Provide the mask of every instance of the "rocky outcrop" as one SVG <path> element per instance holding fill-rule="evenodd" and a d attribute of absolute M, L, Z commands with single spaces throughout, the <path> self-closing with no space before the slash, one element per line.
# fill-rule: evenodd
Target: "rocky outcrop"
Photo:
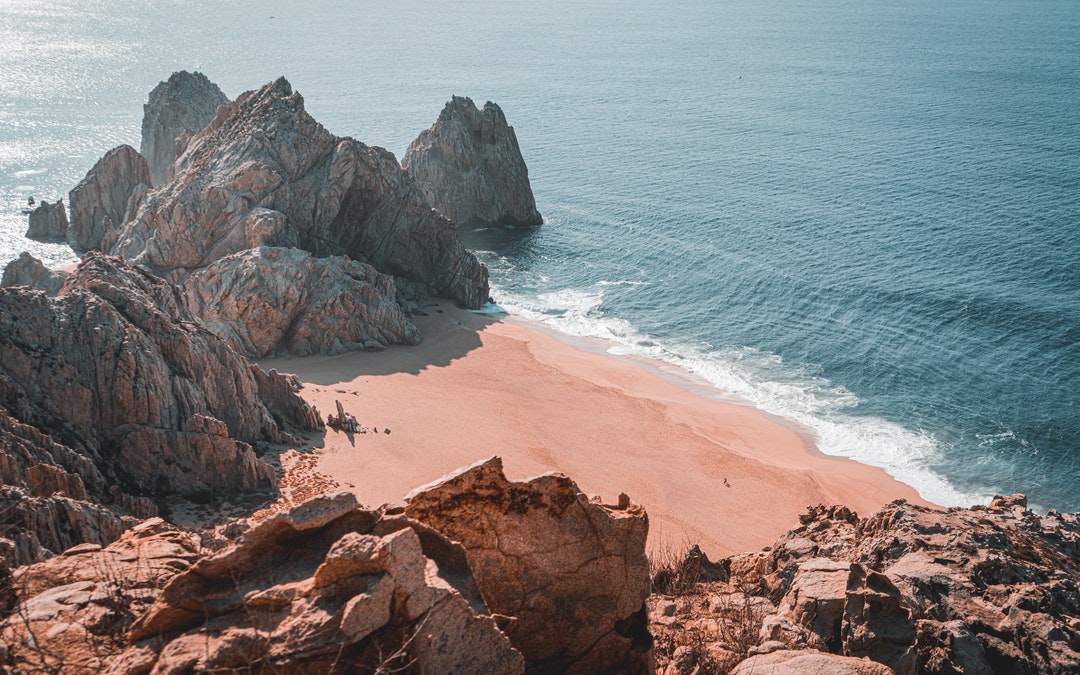
<path fill-rule="evenodd" d="M 131 220 L 103 242 L 106 249 L 175 281 L 228 255 L 263 245 L 299 247 L 319 257 L 342 255 L 370 264 L 382 272 L 420 282 L 433 294 L 451 298 L 468 307 L 480 307 L 488 298 L 487 270 L 463 246 L 455 224 L 435 212 L 389 152 L 331 134 L 305 112 L 302 97 L 282 78 L 219 108 L 215 120 L 191 138 L 171 169 L 171 180 L 143 197 Z"/>
<path fill-rule="evenodd" d="M 296 673 L 323 672 L 522 673 L 523 661 L 476 595 L 463 550 L 434 531 L 404 517 L 359 509 L 352 494 L 342 493 L 317 498 L 251 525 L 235 544 L 215 553 L 199 548 L 198 538 L 150 520 L 105 549 L 83 545 L 47 562 L 17 570 L 12 581 L 20 603 L 14 616 L 0 627 L 12 663 L 21 672 L 46 666 L 63 666 L 63 672 L 127 673 L 216 672 L 240 668 L 247 672 Z"/>
<path fill-rule="evenodd" d="M 70 216 L 66 236 L 67 240 L 74 248 L 82 250 L 101 250 L 103 238 L 125 222 L 129 209 L 133 210 L 141 194 L 150 187 L 151 183 L 149 168 L 145 158 L 128 145 L 122 145 L 111 150 L 95 164 L 85 177 L 69 194 Z"/>
<path fill-rule="evenodd" d="M 526 165 L 522 157 L 515 133 L 497 104 L 488 101 L 479 111 L 471 99 L 455 96 L 445 106 L 435 124 L 420 134 L 408 148 L 402 161 L 403 166 L 435 208 L 463 228 L 476 228 L 503 225 L 534 226 L 544 222 L 536 207 Z"/>
<path fill-rule="evenodd" d="M 25 236 L 31 239 L 46 241 L 65 241 L 67 234 L 68 220 L 65 208 L 62 200 L 58 200 L 53 204 L 43 201 L 28 215 L 28 229 Z"/>
<path fill-rule="evenodd" d="M 57 295 L 67 276 L 66 272 L 56 272 L 46 268 L 42 262 L 26 252 L 22 252 L 17 259 L 11 262 L 5 267 L 0 285 L 5 287 L 16 286 L 27 286 L 44 291 L 51 296 Z"/>
<path fill-rule="evenodd" d="M 191 308 L 202 320 L 206 327 L 227 339 L 236 350 L 251 356 L 337 354 L 358 349 L 376 349 L 392 344 L 419 344 L 420 336 L 397 303 L 394 280 L 368 265 L 337 256 L 318 258 L 298 249 L 260 247 L 222 258 L 188 278 L 183 287 Z"/>
<path fill-rule="evenodd" d="M 1007 672 L 1070 673 L 1080 671 L 1080 515 L 1030 512 L 1022 495 L 995 498 L 990 506 L 942 511 L 896 502 L 863 520 L 844 507 L 814 507 L 802 519 L 803 523 L 764 552 L 738 555 L 708 566 L 720 580 L 696 586 L 697 599 L 672 602 L 656 598 L 652 607 L 653 625 L 663 645 L 677 644 L 688 632 L 699 635 L 719 619 L 742 628 L 742 646 L 726 642 L 715 647 L 729 655 L 773 652 L 794 647 L 850 657 L 868 658 L 896 673 L 990 673 Z M 791 670 L 764 670 L 780 665 L 755 656 L 734 672 L 796 672 Z M 662 651 L 669 674 L 689 672 L 674 665 L 673 652 Z M 695 607 L 713 608 L 706 615 Z M 686 659 L 685 668 L 697 667 Z"/>
<path fill-rule="evenodd" d="M 81 500 L 85 494 L 95 502 L 126 509 L 138 503 L 138 498 L 180 494 L 196 499 L 222 492 L 263 489 L 272 486 L 272 471 L 251 446 L 293 440 L 284 428 L 322 429 L 318 414 L 295 394 L 296 380 L 261 371 L 196 322 L 176 287 L 111 257 L 90 252 L 54 298 L 25 287 L 0 288 L 0 400 L 9 420 L 5 434 L 25 440 L 0 450 L 6 481 L 34 490 L 33 481 Z"/>
<path fill-rule="evenodd" d="M 179 71 L 172 74 L 167 81 L 160 82 L 151 92 L 144 108 L 140 152 L 148 161 L 150 175 L 154 185 L 162 185 L 168 177 L 168 170 L 176 157 L 184 148 L 178 148 L 178 137 L 189 138 L 203 128 L 214 118 L 217 108 L 229 101 L 223 92 L 202 73 L 196 72 Z"/>
<path fill-rule="evenodd" d="M 623 496 L 618 506 L 606 506 L 589 500 L 568 477 L 552 473 L 516 484 L 505 479 L 500 458 L 494 457 L 417 490 L 406 498 L 405 514 L 464 546 L 482 598 L 491 611 L 514 618 L 505 629 L 512 643 L 525 657 L 529 673 L 584 673 L 651 672 L 652 639 L 647 630 L 644 602 L 649 592 L 648 564 L 644 553 L 648 523 L 646 513 Z"/>

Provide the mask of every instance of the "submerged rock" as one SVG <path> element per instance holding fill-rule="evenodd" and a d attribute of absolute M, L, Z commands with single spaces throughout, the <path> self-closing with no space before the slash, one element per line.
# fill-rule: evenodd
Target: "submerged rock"
<path fill-rule="evenodd" d="M 68 221 L 67 214 L 62 200 L 58 200 L 53 204 L 43 201 L 33 210 L 28 215 L 28 229 L 25 236 L 31 239 L 46 241 L 64 241 L 67 235 Z"/>
<path fill-rule="evenodd" d="M 435 208 L 462 228 L 477 228 L 504 225 L 534 226 L 544 222 L 536 207 L 526 165 L 522 157 L 515 134 L 498 105 L 489 101 L 479 111 L 471 99 L 454 96 L 445 106 L 435 124 L 417 137 L 406 151 L 402 165 Z"/>
<path fill-rule="evenodd" d="M 67 272 L 56 272 L 45 267 L 43 263 L 27 252 L 23 252 L 17 259 L 12 261 L 5 267 L 0 285 L 5 287 L 22 285 L 44 291 L 51 296 L 57 295 L 67 276 Z"/>
<path fill-rule="evenodd" d="M 140 152 L 147 159 L 151 178 L 155 186 L 163 185 L 168 176 L 168 171 L 174 160 L 184 149 L 178 146 L 178 139 L 182 136 L 189 138 L 203 128 L 214 118 L 217 108 L 229 101 L 224 93 L 202 73 L 196 72 L 179 71 L 172 74 L 168 80 L 161 82 L 152 90 L 144 107 Z"/>
<path fill-rule="evenodd" d="M 261 357 L 284 353 L 295 355 L 336 354 L 358 349 L 384 347 L 390 344 L 418 344 L 421 337 L 395 300 L 396 293 L 393 279 L 376 271 L 373 267 L 338 256 L 318 258 L 298 249 L 261 247 L 222 258 L 188 278 L 183 287 L 193 310 L 209 329 L 224 337 L 239 351 L 253 357 Z"/>
<path fill-rule="evenodd" d="M 175 161 L 169 182 L 144 196 L 134 217 L 104 242 L 107 249 L 172 280 L 180 280 L 230 254 L 264 245 L 302 248 L 319 257 L 343 255 L 372 265 L 381 272 L 420 281 L 432 294 L 449 297 L 470 308 L 480 307 L 488 297 L 487 271 L 464 247 L 454 224 L 434 211 L 389 152 L 331 134 L 305 112 L 302 97 L 282 78 L 220 107 L 214 120 L 189 140 L 185 150 Z"/>
<path fill-rule="evenodd" d="M 94 165 L 83 180 L 69 193 L 70 217 L 67 233 L 67 240 L 74 248 L 82 250 L 101 250 L 103 238 L 125 222 L 130 210 L 134 207 L 142 193 L 150 187 L 151 181 L 148 165 L 145 158 L 128 145 L 121 145 L 111 150 Z"/>

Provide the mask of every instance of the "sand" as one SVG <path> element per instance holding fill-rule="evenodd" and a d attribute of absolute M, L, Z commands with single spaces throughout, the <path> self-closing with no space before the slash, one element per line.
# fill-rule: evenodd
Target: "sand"
<path fill-rule="evenodd" d="M 413 488 L 492 455 L 502 456 L 508 478 L 520 479 L 555 470 L 571 477 L 583 491 L 612 503 L 624 492 L 648 511 L 650 522 L 649 548 L 679 550 L 694 542 L 713 558 L 767 546 L 794 526 L 808 505 L 842 503 L 865 515 L 898 498 L 925 504 L 915 490 L 874 467 L 817 453 L 807 435 L 748 406 L 697 395 L 691 383 L 635 362 L 606 355 L 601 345 L 561 338 L 516 318 L 476 315 L 443 303 L 423 308 L 430 316 L 415 319 L 425 339 L 423 345 L 336 356 L 263 360 L 262 367 L 297 373 L 305 384 L 301 394 L 325 415 L 334 410 L 336 399 L 369 430 L 364 435 L 330 431 L 310 439 L 315 471 L 352 490 L 367 507 L 399 502 Z"/>

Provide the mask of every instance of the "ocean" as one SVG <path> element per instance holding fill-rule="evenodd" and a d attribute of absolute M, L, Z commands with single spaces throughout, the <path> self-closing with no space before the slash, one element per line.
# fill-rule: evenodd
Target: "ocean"
<path fill-rule="evenodd" d="M 880 466 L 940 504 L 980 503 L 996 492 L 1024 491 L 1036 507 L 1080 511 L 1080 10 L 1076 0 L 749 1 L 481 2 L 83 1 L 6 0 L 0 7 L 0 264 L 26 250 L 56 266 L 74 260 L 70 248 L 25 240 L 25 200 L 63 198 L 102 154 L 122 142 L 138 147 L 143 102 L 155 84 L 177 69 L 201 70 L 231 97 L 285 75 L 304 96 L 310 113 L 333 132 L 387 148 L 399 156 L 453 94 L 498 102 L 516 131 L 545 224 L 537 229 L 492 229 L 469 234 L 468 241 L 491 271 L 494 298 L 504 310 L 574 335 L 606 339 L 613 354 L 649 357 L 683 369 L 729 395 L 810 430 L 820 450 Z"/>

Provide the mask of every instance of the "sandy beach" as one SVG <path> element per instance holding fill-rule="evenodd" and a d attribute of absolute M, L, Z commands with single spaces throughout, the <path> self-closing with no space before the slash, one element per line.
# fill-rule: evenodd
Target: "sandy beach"
<path fill-rule="evenodd" d="M 424 337 L 423 345 L 336 356 L 263 360 L 262 367 L 297 373 L 305 384 L 301 394 L 325 415 L 334 410 L 336 399 L 369 430 L 362 435 L 330 431 L 309 441 L 316 459 L 305 464 L 351 490 L 367 507 L 396 502 L 415 487 L 491 455 L 500 455 L 511 480 L 557 470 L 573 478 L 584 492 L 613 503 L 621 492 L 646 508 L 650 519 L 650 548 L 680 548 L 695 542 L 712 558 L 771 545 L 779 535 L 796 526 L 807 505 L 842 503 L 864 515 L 897 498 L 925 504 L 914 489 L 880 470 L 848 459 L 823 456 L 797 431 L 748 406 L 704 398 L 655 369 L 604 354 L 601 346 L 577 345 L 512 317 L 472 314 L 442 303 L 423 308 L 430 316 L 415 319 Z"/>

